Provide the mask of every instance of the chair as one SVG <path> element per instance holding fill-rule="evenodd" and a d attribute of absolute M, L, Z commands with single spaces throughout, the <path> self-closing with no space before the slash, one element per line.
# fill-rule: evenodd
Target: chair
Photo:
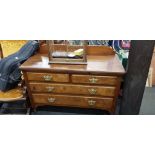
<path fill-rule="evenodd" d="M 27 41 L 25 40 L 0 40 L 1 47 L 3 52 L 3 57 L 6 57 L 14 53 L 20 49 Z"/>
<path fill-rule="evenodd" d="M 5 92 L 0 91 L 0 95 L 1 113 L 2 113 L 9 110 L 20 110 L 18 109 L 26 111 L 27 114 L 29 110 L 28 107 L 28 101 L 26 97 L 26 87 L 24 85 L 24 81 L 21 81 L 16 88 L 13 89 Z M 1 44 L 0 45 L 0 59 L 2 59 L 4 55 L 3 50 Z M 17 108 L 16 103 L 22 104 L 25 103 L 25 107 L 21 108 L 21 104 L 20 107 L 19 109 L 19 104 Z M 7 107 L 3 106 L 7 104 L 8 105 Z"/>

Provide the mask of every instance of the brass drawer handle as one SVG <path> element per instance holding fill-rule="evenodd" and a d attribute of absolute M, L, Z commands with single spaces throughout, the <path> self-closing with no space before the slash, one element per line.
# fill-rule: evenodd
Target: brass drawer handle
<path fill-rule="evenodd" d="M 48 102 L 53 103 L 55 102 L 55 98 L 48 98 Z"/>
<path fill-rule="evenodd" d="M 48 75 L 44 75 L 43 77 L 45 81 L 51 81 L 52 80 L 52 76 Z"/>
<path fill-rule="evenodd" d="M 96 103 L 96 101 L 92 100 L 88 100 L 88 104 L 91 106 L 94 106 Z"/>
<path fill-rule="evenodd" d="M 95 95 L 97 92 L 97 90 L 92 88 L 93 89 L 88 89 L 88 90 L 91 95 Z"/>
<path fill-rule="evenodd" d="M 49 87 L 51 86 L 47 87 L 46 88 L 48 92 L 52 92 L 54 89 L 54 87 Z"/>
<path fill-rule="evenodd" d="M 98 79 L 94 77 L 93 77 L 88 80 L 92 83 L 97 83 Z"/>

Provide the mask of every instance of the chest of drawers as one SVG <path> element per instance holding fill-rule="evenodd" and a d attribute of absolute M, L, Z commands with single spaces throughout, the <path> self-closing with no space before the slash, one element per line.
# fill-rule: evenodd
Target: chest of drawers
<path fill-rule="evenodd" d="M 106 110 L 112 113 L 115 111 L 116 101 L 119 91 L 122 78 L 125 72 L 121 64 L 118 59 L 117 55 L 101 56 L 96 56 L 92 55 L 88 56 L 88 65 L 68 65 L 48 64 L 48 56 L 45 54 L 37 54 L 32 57 L 24 63 L 21 67 L 25 79 L 32 108 L 35 108 L 39 106 L 49 105 L 52 106 L 58 106 L 75 107 L 86 108 L 101 109 Z"/>

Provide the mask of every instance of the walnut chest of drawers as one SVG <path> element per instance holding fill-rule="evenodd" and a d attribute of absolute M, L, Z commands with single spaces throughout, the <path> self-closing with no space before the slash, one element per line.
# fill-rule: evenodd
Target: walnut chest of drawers
<path fill-rule="evenodd" d="M 32 108 L 35 108 L 39 106 L 49 105 L 52 106 L 62 106 L 73 107 L 88 108 L 101 109 L 109 111 L 110 113 L 114 113 L 116 105 L 116 101 L 119 91 L 122 78 L 125 72 L 121 64 L 118 59 L 117 55 L 98 56 L 90 55 L 87 57 L 88 61 L 88 65 L 76 65 L 48 64 L 48 58 L 47 54 L 36 54 L 25 62 L 21 67 L 28 90 L 28 93 L 30 100 Z"/>

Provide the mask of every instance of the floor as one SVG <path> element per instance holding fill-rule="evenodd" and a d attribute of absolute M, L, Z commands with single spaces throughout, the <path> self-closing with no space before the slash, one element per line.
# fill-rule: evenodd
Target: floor
<path fill-rule="evenodd" d="M 84 114 L 88 115 L 92 115 L 92 114 L 96 115 L 100 115 L 109 114 L 105 111 L 99 110 L 88 109 L 70 108 L 66 108 L 58 107 L 60 108 L 54 107 L 41 107 L 43 108 L 38 108 L 36 112 L 31 112 L 31 114 L 36 115 L 76 115 L 84 115 Z M 145 90 L 145 91 L 141 107 L 140 112 L 141 115 L 155 115 L 155 87 L 149 88 L 147 87 Z M 0 104 L 0 114 L 26 114 L 26 110 L 22 109 L 24 110 L 14 109 L 16 110 L 5 110 L 2 108 L 9 107 L 7 106 L 11 104 Z M 15 105 L 12 104 L 10 108 L 15 108 L 13 107 L 18 106 L 20 108 L 25 106 L 25 104 L 21 105 L 21 103 L 18 103 Z M 116 114 L 118 114 L 119 109 L 119 105 L 116 110 Z M 118 103 L 120 102 L 118 99 Z"/>
<path fill-rule="evenodd" d="M 147 115 L 155 115 L 155 87 L 149 88 L 151 87 L 146 87 L 145 89 L 145 93 L 144 94 L 142 103 L 140 111 L 140 114 Z"/>

